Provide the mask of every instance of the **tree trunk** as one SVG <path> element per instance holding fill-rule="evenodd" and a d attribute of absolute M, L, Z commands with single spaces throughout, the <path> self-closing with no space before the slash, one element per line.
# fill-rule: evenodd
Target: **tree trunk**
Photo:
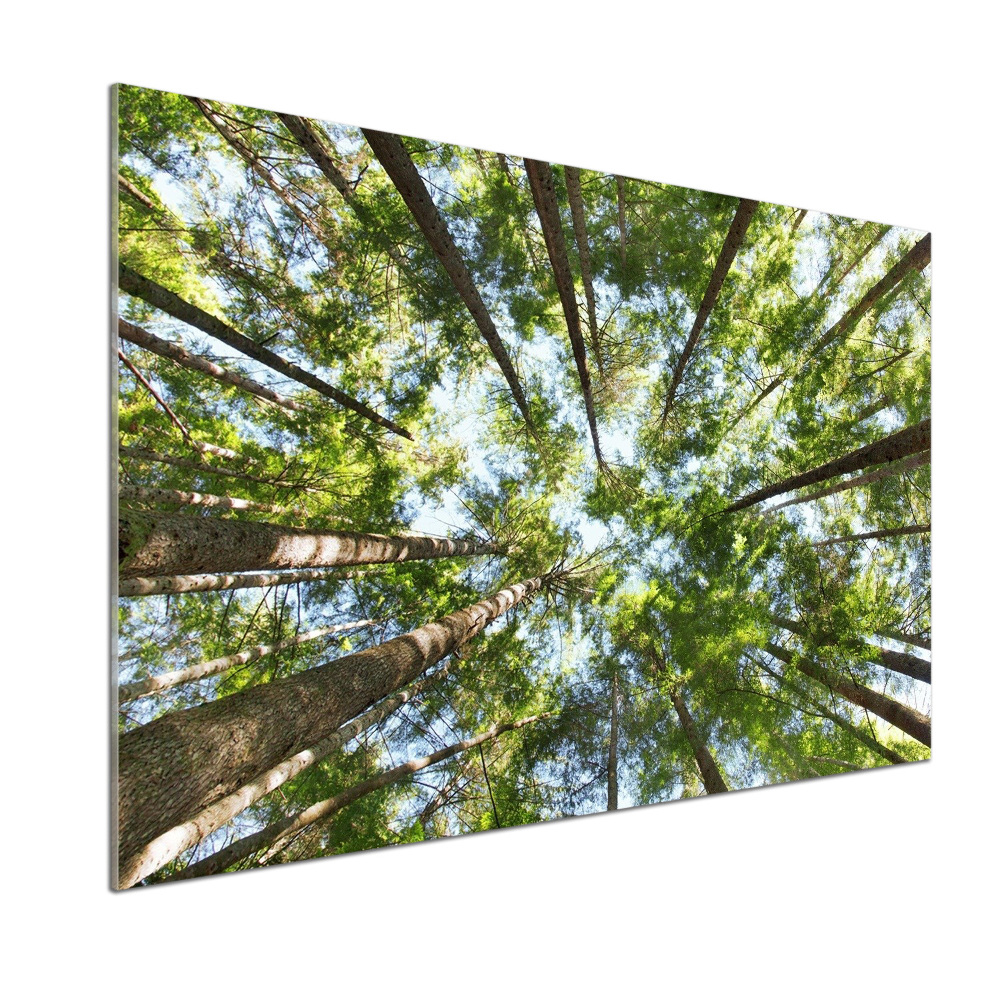
<path fill-rule="evenodd" d="M 611 714 L 608 765 L 608 798 L 607 811 L 615 811 L 618 807 L 618 782 L 617 769 L 618 747 L 618 730 L 619 726 L 618 713 L 618 675 L 615 671 L 613 678 L 611 697 Z"/>
<path fill-rule="evenodd" d="M 815 468 L 754 492 L 723 509 L 720 514 L 732 513 L 796 489 L 873 466 L 885 464 L 911 455 L 930 450 L 931 420 L 928 418 L 918 424 L 904 429 Z"/>
<path fill-rule="evenodd" d="M 296 140 L 300 144 L 323 174 L 334 186 L 346 203 L 350 204 L 354 201 L 355 193 L 335 162 L 328 152 L 319 136 L 305 119 L 298 116 L 278 113 L 278 117 L 285 125 Z"/>
<path fill-rule="evenodd" d="M 228 590 L 266 588 L 313 581 L 351 579 L 364 574 L 364 569 L 347 572 L 336 572 L 331 569 L 310 569 L 269 573 L 205 574 L 152 577 L 138 577 L 119 581 L 118 593 L 120 597 L 133 597 L 166 594 L 210 592 Z"/>
<path fill-rule="evenodd" d="M 414 440 L 410 433 L 357 400 L 296 365 L 285 360 L 234 329 L 214 316 L 187 302 L 172 292 L 119 263 L 119 282 L 122 290 L 143 300 L 177 319 L 194 327 L 287 377 L 311 388 L 345 408 L 382 427 L 408 440 Z"/>
<path fill-rule="evenodd" d="M 839 714 L 815 702 L 806 690 L 788 678 L 761 664 L 761 668 L 785 687 L 797 695 L 814 710 L 854 737 L 857 741 L 891 764 L 908 763 L 907 759 L 877 741 L 873 736 L 856 726 Z"/>
<path fill-rule="evenodd" d="M 447 227 L 398 135 L 364 128 L 363 134 L 402 198 L 469 311 L 498 364 L 529 430 L 535 433 L 527 402 L 510 358 L 467 267 Z"/>
<path fill-rule="evenodd" d="M 243 376 L 225 369 L 203 357 L 192 354 L 183 348 L 153 335 L 119 317 L 118 324 L 119 336 L 160 356 L 174 361 L 184 367 L 204 374 L 218 381 L 238 388 L 268 402 L 289 410 L 300 411 L 308 409 L 303 404 L 286 398 L 266 387 Z"/>
<path fill-rule="evenodd" d="M 254 510 L 276 514 L 286 513 L 289 509 L 276 505 L 259 503 L 241 498 L 168 489 L 142 487 L 127 485 L 120 485 L 118 491 L 119 500 L 127 502 L 156 503 L 166 503 L 235 510 Z"/>
<path fill-rule="evenodd" d="M 865 643 L 858 651 L 867 661 L 881 665 L 890 670 L 930 684 L 931 680 L 931 662 L 914 655 L 891 650 L 887 648 Z M 806 639 L 814 639 L 824 645 L 839 645 L 837 636 L 830 634 L 820 633 L 813 636 L 802 623 L 783 616 L 772 615 L 772 621 L 778 626 Z"/>
<path fill-rule="evenodd" d="M 594 293 L 585 212 L 583 204 L 579 170 L 573 167 L 565 166 L 565 176 L 575 238 L 579 256 L 581 275 L 586 299 L 592 351 L 599 373 L 603 373 L 603 368 L 599 343 L 596 313 L 596 302 Z"/>
<path fill-rule="evenodd" d="M 931 235 L 927 234 L 881 279 L 872 286 L 864 296 L 827 331 L 807 354 L 802 367 L 840 336 L 854 327 L 857 323 L 878 301 L 892 290 L 911 270 L 922 270 L 931 260 Z M 772 392 L 786 381 L 786 375 L 782 374 L 771 382 L 754 400 L 744 412 L 749 413 Z M 868 253 L 869 247 L 858 259 L 855 265 Z M 852 269 L 852 265 L 840 280 Z M 880 236 L 873 242 L 878 242 Z"/>
<path fill-rule="evenodd" d="M 768 652 L 829 688 L 849 701 L 872 712 L 927 746 L 931 747 L 931 721 L 929 717 L 878 692 L 874 691 L 802 657 L 795 658 L 787 651 L 769 642 L 766 646 Z"/>
<path fill-rule="evenodd" d="M 805 218 L 808 212 L 808 209 L 802 209 L 797 214 L 792 226 L 792 233 L 796 232 Z"/>
<path fill-rule="evenodd" d="M 319 532 L 251 521 L 129 510 L 119 512 L 119 575 L 124 579 L 156 574 L 170 575 L 328 567 L 490 554 L 498 551 L 494 543 L 444 539 L 421 535 L 390 536 L 340 531 Z"/>
<path fill-rule="evenodd" d="M 119 858 L 127 860 L 158 835 L 193 816 L 299 750 L 317 743 L 378 700 L 414 680 L 486 627 L 491 622 L 542 588 L 548 578 L 535 578 L 503 590 L 485 600 L 380 645 L 339 658 L 323 666 L 283 678 L 183 711 L 170 713 L 119 738 L 118 830 Z"/>
<path fill-rule="evenodd" d="M 761 517 L 766 517 L 783 508 L 811 501 L 898 475 L 930 463 L 930 450 L 925 450 L 900 461 L 887 464 L 861 476 L 839 482 L 831 486 L 800 497 L 794 497 L 768 508 L 761 513 Z"/>
<path fill-rule="evenodd" d="M 885 627 L 879 628 L 879 634 L 888 638 L 931 651 L 931 640 L 922 636 L 905 633 Z"/>
<path fill-rule="evenodd" d="M 724 792 L 729 790 L 710 752 L 698 733 L 691 716 L 677 688 L 671 687 L 669 694 L 695 758 L 706 792 L 710 794 Z"/>
<path fill-rule="evenodd" d="M 841 543 L 847 543 L 873 539 L 880 539 L 917 534 L 929 533 L 932 525 L 928 524 L 919 524 L 890 529 L 883 529 L 862 533 L 830 538 L 813 543 L 813 547 L 823 547 Z"/>
<path fill-rule="evenodd" d="M 362 620 L 309 631 L 271 645 L 260 645 L 251 649 L 221 657 L 138 681 L 118 686 L 119 705 L 168 690 L 174 687 L 224 673 L 234 666 L 246 665 L 269 655 L 321 637 L 374 624 L 376 620 Z"/>
<path fill-rule="evenodd" d="M 681 354 L 675 366 L 666 395 L 661 421 L 661 428 L 673 407 L 677 390 L 700 337 L 703 328 L 713 308 L 736 255 L 743 243 L 753 214 L 759 203 L 755 200 L 741 199 L 715 266 L 695 320 Z"/>
<path fill-rule="evenodd" d="M 236 862 L 252 856 L 265 848 L 270 848 L 276 854 L 280 841 L 285 841 L 315 823 L 330 817 L 336 812 L 371 792 L 401 780 L 425 768 L 503 734 L 549 717 L 551 713 L 544 713 L 496 726 L 469 739 L 458 742 L 424 757 L 414 759 L 366 780 L 330 798 L 316 803 L 293 816 L 276 821 L 257 833 L 237 841 L 213 855 L 173 875 L 171 881 L 218 873 Z"/>
<path fill-rule="evenodd" d="M 449 668 L 446 664 L 442 669 L 380 702 L 367 712 L 337 729 L 331 736 L 311 747 L 289 757 L 199 813 L 190 820 L 167 831 L 146 845 L 120 870 L 118 888 L 127 888 L 161 868 L 189 848 L 198 843 L 256 802 L 309 767 L 324 760 L 372 726 L 382 721 L 398 708 L 447 676 Z"/>
<path fill-rule="evenodd" d="M 598 466 L 603 470 L 605 465 L 600 446 L 585 347 L 580 325 L 579 313 L 562 228 L 551 169 L 548 163 L 526 158 L 524 162 L 536 210 L 538 215 L 566 321 L 573 354 L 577 369 Z"/>

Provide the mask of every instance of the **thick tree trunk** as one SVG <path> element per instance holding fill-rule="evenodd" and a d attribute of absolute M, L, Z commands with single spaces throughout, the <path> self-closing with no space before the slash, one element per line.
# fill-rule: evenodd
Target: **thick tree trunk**
<path fill-rule="evenodd" d="M 308 154 L 323 174 L 334 186 L 346 203 L 351 204 L 355 197 L 354 191 L 325 147 L 320 137 L 306 120 L 298 116 L 278 113 L 278 117 L 285 125 L 296 140 Z"/>
<path fill-rule="evenodd" d="M 665 423 L 673 407 L 677 391 L 705 324 L 713 308 L 736 255 L 743 243 L 753 214 L 759 203 L 755 200 L 741 199 L 705 292 L 696 318 L 680 356 L 676 364 L 666 393 L 664 407 L 661 417 L 661 426 Z"/>
<path fill-rule="evenodd" d="M 526 158 L 524 162 L 536 210 L 541 226 L 567 325 L 569 337 L 579 377 L 596 458 L 599 467 L 603 470 L 605 465 L 600 446 L 584 340 L 582 335 L 578 308 L 565 243 L 551 169 L 548 163 Z"/>
<path fill-rule="evenodd" d="M 298 751 L 318 742 L 377 701 L 412 681 L 543 586 L 546 578 L 535 578 L 502 590 L 489 598 L 387 642 L 337 659 L 322 666 L 179 712 L 171 713 L 120 737 L 118 803 L 119 858 L 127 860 L 157 836 L 183 822 Z"/>
<path fill-rule="evenodd" d="M 412 441 L 412 435 L 387 418 L 381 416 L 365 404 L 344 393 L 311 373 L 286 360 L 242 334 L 214 316 L 187 302 L 172 292 L 119 263 L 119 283 L 122 290 L 143 300 L 177 319 L 194 327 L 287 377 L 311 388 L 345 408 L 398 435 Z"/>
<path fill-rule="evenodd" d="M 363 574 L 365 570 L 357 570 L 350 572 L 337 572 L 332 569 L 309 569 L 269 573 L 206 574 L 132 578 L 119 581 L 118 591 L 119 597 L 132 597 L 169 594 L 210 592 L 228 590 L 263 588 L 323 580 L 351 579 Z"/>
<path fill-rule="evenodd" d="M 301 411 L 308 408 L 302 404 L 286 398 L 268 388 L 241 375 L 223 368 L 203 357 L 192 354 L 183 348 L 160 338 L 120 318 L 118 322 L 119 336 L 160 356 L 174 361 L 184 367 L 204 374 L 218 381 L 240 389 L 268 402 L 289 410 Z"/>
<path fill-rule="evenodd" d="M 375 624 L 375 620 L 362 620 L 309 631 L 274 644 L 264 645 L 154 676 L 141 681 L 120 685 L 118 691 L 120 705 L 141 698 L 157 694 L 177 686 L 197 681 L 224 673 L 233 667 L 249 664 L 269 655 L 321 637 Z"/>
<path fill-rule="evenodd" d="M 619 726 L 618 713 L 618 675 L 615 671 L 613 678 L 611 696 L 611 713 L 608 764 L 608 776 L 607 811 L 615 811 L 618 807 L 618 777 L 617 773 L 618 753 L 618 730 Z"/>
<path fill-rule="evenodd" d="M 800 497 L 794 497 L 766 509 L 760 516 L 764 517 L 769 516 L 781 509 L 821 498 L 898 475 L 930 463 L 930 449 L 911 456 L 901 461 L 887 464 L 861 476 L 845 480 L 825 488 Z"/>
<path fill-rule="evenodd" d="M 765 647 L 769 653 L 786 663 L 794 666 L 803 673 L 829 688 L 849 701 L 872 712 L 927 746 L 931 747 L 931 721 L 929 717 L 878 692 L 874 691 L 802 657 L 796 660 L 788 651 L 769 642 Z"/>
<path fill-rule="evenodd" d="M 444 539 L 421 535 L 389 536 L 343 531 L 317 532 L 252 521 L 131 510 L 119 512 L 119 575 L 124 579 L 154 574 L 169 575 L 331 567 L 496 553 L 495 543 Z"/>
<path fill-rule="evenodd" d="M 217 873 L 239 861 L 250 857 L 269 847 L 276 854 L 280 843 L 294 836 L 313 824 L 330 817 L 338 811 L 371 792 L 399 781 L 425 768 L 503 734 L 549 717 L 550 712 L 495 726 L 472 738 L 458 742 L 429 755 L 409 761 L 358 784 L 332 797 L 317 803 L 294 815 L 275 822 L 256 833 L 237 841 L 213 855 L 175 874 L 170 880 L 178 880 Z"/>
<path fill-rule="evenodd" d="M 118 889 L 127 888 L 156 871 L 227 823 L 250 806 L 306 769 L 326 759 L 371 726 L 381 722 L 402 705 L 447 676 L 449 668 L 446 664 L 442 669 L 403 690 L 381 701 L 371 709 L 338 729 L 328 738 L 305 750 L 291 756 L 202 811 L 190 820 L 167 831 L 149 843 L 120 869 Z"/>
<path fill-rule="evenodd" d="M 890 670 L 927 683 L 931 683 L 931 665 L 929 661 L 908 653 L 898 652 L 866 642 L 859 652 L 867 661 L 881 665 Z M 778 626 L 806 639 L 813 638 L 825 645 L 838 645 L 837 637 L 831 634 L 821 633 L 814 635 L 800 622 L 782 616 L 772 615 L 772 621 Z"/>
<path fill-rule="evenodd" d="M 929 533 L 932 525 L 928 524 L 919 524 L 890 529 L 883 529 L 862 533 L 830 538 L 813 543 L 813 547 L 823 547 L 841 543 L 848 543 L 867 540 L 873 540 L 917 534 Z"/>
<path fill-rule="evenodd" d="M 363 134 L 402 198 L 469 311 L 498 364 L 526 424 L 534 435 L 534 427 L 526 399 L 510 358 L 467 267 L 447 227 L 417 170 L 398 135 L 364 128 Z"/>
<path fill-rule="evenodd" d="M 856 726 L 839 714 L 816 702 L 805 689 L 790 679 L 761 664 L 764 670 L 786 688 L 800 697 L 810 708 L 829 720 L 849 734 L 865 747 L 892 764 L 907 763 L 906 759 L 894 751 L 884 746 L 868 733 Z"/>
<path fill-rule="evenodd" d="M 603 372 L 601 353 L 598 338 L 598 329 L 596 313 L 596 302 L 593 287 L 589 247 L 579 170 L 573 167 L 565 166 L 565 176 L 576 244 L 578 249 L 579 261 L 587 308 L 592 351 L 599 373 Z"/>
<path fill-rule="evenodd" d="M 874 466 L 886 464 L 930 449 L 931 420 L 928 418 L 918 424 L 904 429 L 815 468 L 754 492 L 723 509 L 720 513 L 724 514 L 736 512 L 776 496 L 832 478 Z"/>
<path fill-rule="evenodd" d="M 710 752 L 698 733 L 693 720 L 677 688 L 672 686 L 669 693 L 682 727 L 693 752 L 706 792 L 710 794 L 724 792 L 729 790 Z"/>
<path fill-rule="evenodd" d="M 259 503 L 241 498 L 168 489 L 141 487 L 121 484 L 118 491 L 119 501 L 153 504 L 158 503 L 166 503 L 236 510 L 253 510 L 276 514 L 286 513 L 288 509 L 277 505 Z"/>

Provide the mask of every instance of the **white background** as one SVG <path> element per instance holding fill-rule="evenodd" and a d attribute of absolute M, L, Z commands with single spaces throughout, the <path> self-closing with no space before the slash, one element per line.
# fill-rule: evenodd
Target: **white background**
<path fill-rule="evenodd" d="M 284 993 L 496 995 L 691 992 L 696 995 L 982 996 L 993 980 L 996 878 L 994 812 L 998 650 L 996 583 L 997 203 L 995 31 L 970 4 L 690 5 L 686 13 L 638 3 L 559 4 L 233 4 L 225 15 L 202 3 L 92 5 L 6 16 L 4 158 L 4 427 L 6 431 L 5 718 L 7 980 L 17 996 L 77 995 L 93 989 L 152 996 Z M 109 891 L 108 826 L 108 153 L 109 84 L 118 80 L 932 230 L 934 234 L 935 744 L 934 763 L 337 859 L 118 895 Z"/>

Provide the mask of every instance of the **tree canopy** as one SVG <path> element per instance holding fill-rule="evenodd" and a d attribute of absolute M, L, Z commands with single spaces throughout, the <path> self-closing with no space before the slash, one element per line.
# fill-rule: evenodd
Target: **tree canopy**
<path fill-rule="evenodd" d="M 900 227 L 123 85 L 118 88 L 119 886 L 126 887 L 926 759 L 930 752 L 930 236 Z"/>

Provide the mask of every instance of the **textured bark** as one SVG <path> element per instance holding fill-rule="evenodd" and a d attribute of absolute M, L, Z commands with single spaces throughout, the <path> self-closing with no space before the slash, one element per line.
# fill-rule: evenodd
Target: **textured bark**
<path fill-rule="evenodd" d="M 741 199 L 713 271 L 691 330 L 674 369 L 666 394 L 661 420 L 661 425 L 665 422 L 673 407 L 677 390 L 709 316 L 714 306 L 737 253 L 742 245 L 753 214 L 758 204 L 755 200 Z"/>
<path fill-rule="evenodd" d="M 498 725 L 469 739 L 458 742 L 424 757 L 411 760 L 349 788 L 294 815 L 275 822 L 258 832 L 233 843 L 215 854 L 173 875 L 171 881 L 218 873 L 234 864 L 270 847 L 275 853 L 280 844 L 313 824 L 330 817 L 341 809 L 373 791 L 399 781 L 433 764 L 446 759 L 502 734 L 549 717 L 549 712 Z"/>
<path fill-rule="evenodd" d="M 120 685 L 118 690 L 119 705 L 168 690 L 174 687 L 224 673 L 233 667 L 249 664 L 264 657 L 318 638 L 375 624 L 375 620 L 362 620 L 308 631 L 274 644 L 264 645 L 154 676 L 141 681 Z"/>
<path fill-rule="evenodd" d="M 896 651 L 866 642 L 857 652 L 869 662 L 881 665 L 890 670 L 930 684 L 931 680 L 931 665 L 929 661 L 915 655 Z M 800 622 L 783 616 L 776 615 L 771 618 L 776 625 L 804 638 L 812 638 L 824 645 L 839 645 L 836 635 L 821 632 L 814 634 Z"/>
<path fill-rule="evenodd" d="M 888 627 L 883 627 L 879 630 L 879 634 L 888 638 L 931 651 L 931 642 L 930 638 L 902 632 L 897 630 L 893 630 Z"/>
<path fill-rule="evenodd" d="M 890 292 L 912 271 L 922 270 L 931 260 L 931 235 L 927 234 L 892 268 L 866 292 L 864 296 L 829 329 L 806 355 L 803 368 L 818 354 L 844 333 L 849 332 L 874 305 Z M 786 381 L 786 375 L 782 374 L 773 380 L 754 400 L 744 412 L 749 412 Z M 841 281 L 870 250 L 870 245 L 841 277 Z M 881 239 L 880 235 L 873 242 L 872 246 Z"/>
<path fill-rule="evenodd" d="M 815 468 L 754 492 L 723 509 L 720 513 L 733 513 L 779 495 L 832 478 L 874 466 L 886 464 L 930 449 L 931 420 L 928 418 L 918 424 L 908 427 Z"/>
<path fill-rule="evenodd" d="M 309 767 L 324 760 L 373 725 L 381 722 L 402 705 L 448 675 L 448 668 L 446 664 L 442 669 L 377 704 L 373 708 L 336 730 L 330 737 L 288 758 L 202 811 L 190 820 L 165 832 L 136 853 L 120 871 L 118 888 L 123 889 L 132 886 L 211 834 L 253 804 Z"/>
<path fill-rule="evenodd" d="M 162 357 L 167 358 L 188 369 L 200 372 L 218 381 L 240 389 L 268 402 L 289 410 L 306 410 L 307 406 L 282 396 L 268 388 L 239 374 L 223 368 L 203 357 L 192 354 L 180 346 L 164 340 L 120 318 L 118 322 L 118 335 Z"/>
<path fill-rule="evenodd" d="M 119 173 L 117 177 L 119 192 L 127 195 L 134 201 L 151 211 L 158 214 L 160 210 L 154 201 Z"/>
<path fill-rule="evenodd" d="M 499 366 L 527 426 L 534 433 L 528 404 L 510 358 L 467 267 L 447 227 L 398 135 L 363 128 L 363 134 L 413 216 L 418 226 L 449 276 L 456 290 L 468 309 Z"/>
<path fill-rule="evenodd" d="M 121 289 L 178 319 L 196 328 L 285 376 L 311 388 L 345 408 L 386 429 L 409 440 L 414 440 L 411 434 L 388 419 L 379 415 L 369 407 L 295 364 L 291 363 L 237 331 L 216 317 L 187 302 L 172 292 L 119 263 L 119 282 Z"/>
<path fill-rule="evenodd" d="M 380 645 L 342 657 L 323 666 L 283 678 L 183 711 L 170 713 L 119 738 L 118 803 L 119 858 L 126 861 L 157 836 L 187 820 L 293 754 L 320 741 L 375 702 L 412 681 L 543 586 L 544 578 L 535 578 L 503 590 L 485 600 Z"/>
<path fill-rule="evenodd" d="M 364 570 L 349 572 L 337 572 L 331 569 L 309 569 L 269 573 L 204 574 L 151 577 L 136 577 L 119 581 L 118 592 L 120 597 L 132 597 L 162 594 L 192 593 L 280 586 L 296 583 L 326 580 L 351 579 L 363 574 Z"/>
<path fill-rule="evenodd" d="M 841 715 L 817 703 L 804 688 L 792 681 L 787 675 L 783 676 L 767 667 L 762 665 L 763 669 L 786 688 L 800 697 L 810 708 L 829 720 L 848 733 L 861 744 L 892 764 L 907 763 L 907 759 L 880 743 L 867 732 L 855 726 Z"/>
<path fill-rule="evenodd" d="M 769 653 L 786 663 L 794 666 L 799 670 L 851 702 L 872 712 L 927 746 L 931 747 L 931 721 L 929 717 L 880 693 L 859 684 L 803 657 L 794 658 L 788 651 L 768 642 L 766 648 Z"/>
<path fill-rule="evenodd" d="M 608 800 L 607 811 L 615 811 L 618 807 L 618 777 L 617 773 L 618 753 L 618 731 L 619 727 L 618 712 L 618 675 L 615 671 L 613 678 L 611 697 L 611 715 L 608 763 L 607 796 Z"/>
<path fill-rule="evenodd" d="M 599 372 L 603 371 L 602 359 L 598 338 L 598 330 L 596 314 L 596 302 L 593 288 L 588 236 L 586 226 L 586 217 L 583 204 L 579 170 L 573 167 L 565 166 L 565 176 L 576 244 L 578 249 L 579 261 L 587 308 L 592 351 Z"/>
<path fill-rule="evenodd" d="M 551 169 L 548 163 L 525 158 L 524 162 L 536 210 L 538 215 L 566 321 L 573 354 L 579 377 L 595 453 L 599 467 L 604 468 L 605 464 L 600 447 L 585 346 L 581 330 L 579 314 L 565 243 Z"/>
<path fill-rule="evenodd" d="M 151 488 L 126 485 L 120 485 L 118 490 L 119 500 L 126 502 L 138 502 L 150 504 L 166 503 L 236 510 L 254 510 L 281 515 L 289 509 L 276 505 L 259 503 L 241 498 L 161 488 Z"/>
<path fill-rule="evenodd" d="M 900 461 L 887 464 L 861 476 L 841 481 L 829 487 L 798 497 L 794 497 L 766 509 L 760 516 L 769 516 L 783 508 L 811 501 L 898 475 L 930 463 L 930 450 L 925 450 Z"/>
<path fill-rule="evenodd" d="M 258 522 L 143 511 L 121 511 L 119 519 L 119 575 L 124 579 L 149 575 L 170 575 L 328 567 L 490 554 L 496 551 L 494 543 L 444 539 L 421 535 L 389 536 L 343 531 L 317 532 Z"/>
<path fill-rule="evenodd" d="M 710 794 L 725 792 L 729 790 L 713 757 L 698 733 L 693 720 L 677 688 L 671 687 L 669 694 L 695 758 L 706 792 Z"/>
<path fill-rule="evenodd" d="M 883 529 L 867 532 L 830 538 L 813 543 L 813 547 L 823 547 L 835 544 L 869 540 L 873 540 L 917 534 L 925 534 L 930 532 L 932 526 L 928 524 L 919 524 L 889 529 Z"/>
<path fill-rule="evenodd" d="M 298 116 L 278 113 L 278 117 L 285 125 L 296 140 L 308 154 L 327 179 L 331 182 L 347 204 L 353 203 L 355 195 L 354 191 L 325 147 L 320 137 L 306 120 Z"/>

